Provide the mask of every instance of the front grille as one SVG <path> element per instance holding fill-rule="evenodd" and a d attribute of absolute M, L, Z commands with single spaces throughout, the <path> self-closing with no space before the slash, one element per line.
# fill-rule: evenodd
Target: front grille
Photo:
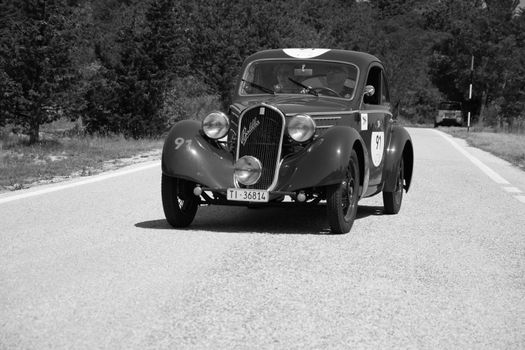
<path fill-rule="evenodd" d="M 247 155 L 253 156 L 260 160 L 262 164 L 262 174 L 260 180 L 256 184 L 245 187 L 256 189 L 270 189 L 275 180 L 280 159 L 281 149 L 285 123 L 285 117 L 281 112 L 273 107 L 264 105 L 260 105 L 244 111 L 239 120 L 237 144 L 237 159 Z"/>

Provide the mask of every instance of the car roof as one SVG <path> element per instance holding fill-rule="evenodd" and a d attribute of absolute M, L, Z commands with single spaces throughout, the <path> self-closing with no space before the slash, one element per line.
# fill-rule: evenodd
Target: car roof
<path fill-rule="evenodd" d="M 334 49 L 304 48 L 290 48 L 288 49 L 274 49 L 259 51 L 246 58 L 245 63 L 247 63 L 255 60 L 266 59 L 318 59 L 335 61 L 350 62 L 360 67 L 366 67 L 373 62 L 381 63 L 378 58 L 370 54 L 362 52 L 346 50 Z"/>

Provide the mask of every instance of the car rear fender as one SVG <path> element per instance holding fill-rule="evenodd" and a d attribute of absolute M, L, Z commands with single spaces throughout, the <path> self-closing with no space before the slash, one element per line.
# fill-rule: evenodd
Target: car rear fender
<path fill-rule="evenodd" d="M 174 177 L 182 178 L 213 188 L 222 188 L 233 187 L 233 156 L 224 148 L 216 142 L 208 139 L 201 133 L 201 123 L 194 120 L 185 120 L 179 122 L 172 127 L 165 141 L 162 154 L 162 172 L 166 175 Z"/>
<path fill-rule="evenodd" d="M 387 148 L 386 161 L 384 169 L 384 174 L 385 182 L 383 190 L 387 192 L 394 192 L 396 185 L 396 179 L 398 166 L 401 158 L 403 158 L 405 183 L 405 190 L 408 192 L 411 183 L 413 170 L 414 159 L 414 155 L 412 141 L 410 135 L 407 130 L 403 127 L 396 125 L 393 128 L 390 142 Z"/>
<path fill-rule="evenodd" d="M 317 139 L 308 147 L 304 151 L 284 159 L 280 169 L 279 184 L 280 190 L 287 191 L 293 191 L 304 188 L 325 186 L 342 182 L 345 177 L 345 169 L 349 162 L 352 149 L 355 149 L 359 160 L 361 193 L 365 193 L 368 186 L 369 176 L 368 154 L 362 138 L 356 130 L 350 127 L 344 126 L 334 126 L 327 130 L 322 136 Z"/>

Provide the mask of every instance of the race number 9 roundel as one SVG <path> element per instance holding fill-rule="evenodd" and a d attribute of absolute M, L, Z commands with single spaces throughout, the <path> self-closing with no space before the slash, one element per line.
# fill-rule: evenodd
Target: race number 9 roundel
<path fill-rule="evenodd" d="M 372 132 L 371 139 L 371 145 L 370 150 L 372 158 L 373 165 L 376 167 L 380 165 L 383 157 L 384 145 L 384 132 Z"/>

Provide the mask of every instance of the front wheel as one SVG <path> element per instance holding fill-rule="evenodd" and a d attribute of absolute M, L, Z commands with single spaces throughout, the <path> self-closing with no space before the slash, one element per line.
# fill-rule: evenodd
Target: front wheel
<path fill-rule="evenodd" d="M 358 158 L 356 152 L 352 150 L 350 161 L 347 167 L 345 179 L 342 183 L 333 185 L 327 186 L 327 215 L 331 231 L 336 234 L 340 234 L 349 232 L 355 219 L 357 213 L 359 194 L 359 182 L 360 176 L 358 162 Z"/>
<path fill-rule="evenodd" d="M 163 208 L 166 219 L 171 226 L 179 228 L 189 226 L 195 217 L 199 202 L 199 198 L 193 194 L 193 183 L 182 179 L 170 177 L 162 174 L 161 185 L 161 189 Z"/>
<path fill-rule="evenodd" d="M 398 168 L 396 175 L 396 186 L 393 192 L 389 192 L 383 191 L 383 195 L 384 211 L 387 214 L 397 214 L 401 207 L 403 195 L 404 183 L 404 171 L 403 158 L 401 158 L 399 163 Z"/>

